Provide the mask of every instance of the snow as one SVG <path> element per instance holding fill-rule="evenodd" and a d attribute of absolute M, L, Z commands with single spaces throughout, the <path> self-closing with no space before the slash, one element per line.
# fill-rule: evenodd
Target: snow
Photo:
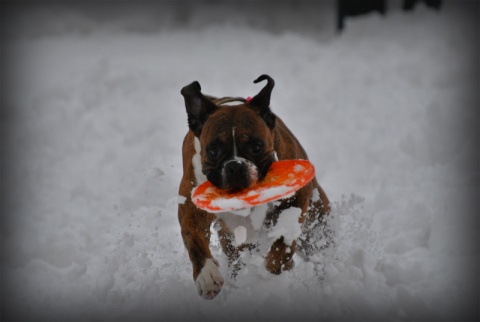
<path fill-rule="evenodd" d="M 301 208 L 292 207 L 285 210 L 279 218 L 275 226 L 271 227 L 271 229 L 268 233 L 268 237 L 272 238 L 275 240 L 283 236 L 286 245 L 291 245 L 293 241 L 297 239 L 301 233 L 301 229 L 299 224 L 298 226 L 298 221 L 301 214 Z"/>
<path fill-rule="evenodd" d="M 242 209 L 251 207 L 251 205 L 243 200 L 236 198 L 231 197 L 233 198 L 218 198 L 214 200 L 212 200 L 210 204 L 212 208 L 216 209 L 217 208 L 222 210 L 220 211 L 231 210 L 242 210 Z"/>
<path fill-rule="evenodd" d="M 236 226 L 233 232 L 234 232 L 235 241 L 236 245 L 240 245 L 246 241 L 247 239 L 247 231 L 245 227 L 243 226 L 238 226 L 237 228 Z"/>
<path fill-rule="evenodd" d="M 4 151 L 2 181 L 2 318 L 30 320 L 146 320 L 333 320 L 478 320 L 478 199 L 479 193 L 478 2 L 445 2 L 440 13 L 419 5 L 413 13 L 404 13 L 393 4 L 385 18 L 374 14 L 347 20 L 345 32 L 339 35 L 334 32 L 334 3 L 322 2 L 268 3 L 153 4 L 117 3 L 115 9 L 98 4 L 9 5 L 2 13 L 6 27 L 2 36 L 2 147 Z M 205 94 L 250 97 L 261 89 L 252 81 L 265 72 L 276 80 L 271 107 L 298 137 L 316 168 L 316 176 L 333 204 L 328 226 L 334 242 L 328 246 L 325 238 L 316 242 L 323 250 L 307 262 L 295 254 L 296 266 L 277 277 L 265 271 L 261 257 L 243 253 L 245 265 L 234 279 L 228 275 L 228 265 L 217 238 L 212 237 L 212 250 L 226 283 L 216 299 L 206 302 L 197 293 L 188 256 L 183 246 L 177 217 L 178 187 L 182 174 L 181 145 L 188 127 L 180 88 L 198 79 Z M 261 213 L 253 212 L 249 221 L 240 224 L 260 227 Z"/>
<path fill-rule="evenodd" d="M 178 198 L 178 204 L 183 204 L 185 203 L 187 198 L 183 196 L 179 195 Z"/>
<path fill-rule="evenodd" d="M 262 204 L 264 205 L 260 205 L 253 208 L 251 208 L 251 213 L 249 214 L 250 220 L 252 224 L 252 228 L 257 231 L 260 230 L 264 222 L 268 208 L 268 204 Z"/>
<path fill-rule="evenodd" d="M 296 165 L 294 168 L 294 172 L 298 173 L 299 172 L 305 171 L 305 168 L 301 165 Z"/>
<path fill-rule="evenodd" d="M 295 192 L 296 191 L 291 192 L 292 188 L 298 190 L 297 187 L 289 187 L 285 185 L 281 185 L 279 186 L 273 187 L 263 190 L 259 192 L 259 196 L 253 201 L 256 202 L 261 202 L 265 200 L 271 200 L 271 201 L 279 199 L 285 199 L 291 197 Z"/>

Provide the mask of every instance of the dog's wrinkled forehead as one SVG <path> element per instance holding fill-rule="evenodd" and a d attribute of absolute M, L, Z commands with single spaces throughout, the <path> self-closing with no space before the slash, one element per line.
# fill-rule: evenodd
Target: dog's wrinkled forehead
<path fill-rule="evenodd" d="M 219 139 L 224 142 L 226 142 L 233 139 L 233 132 L 234 130 L 236 139 L 246 138 L 256 134 L 263 134 L 270 129 L 268 127 L 257 115 L 252 109 L 239 105 L 241 106 L 222 106 L 207 119 L 202 135 L 202 138 L 215 139 Z"/>

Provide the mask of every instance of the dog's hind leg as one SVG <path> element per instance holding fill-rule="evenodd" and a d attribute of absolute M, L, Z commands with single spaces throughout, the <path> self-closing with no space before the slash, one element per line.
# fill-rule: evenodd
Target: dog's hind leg
<path fill-rule="evenodd" d="M 273 243 L 266 257 L 266 268 L 270 273 L 278 275 L 283 271 L 289 270 L 294 267 L 293 255 L 296 250 L 296 243 L 294 240 L 291 245 L 287 245 L 284 241 L 284 237 L 282 236 Z"/>
<path fill-rule="evenodd" d="M 317 253 L 330 245 L 331 240 L 330 231 L 325 228 L 328 215 L 330 211 L 329 201 L 324 191 L 315 181 L 312 195 L 308 209 L 301 221 L 302 223 L 302 233 L 298 240 L 298 246 L 299 253 L 307 262 L 313 254 Z M 322 238 L 323 240 L 319 242 Z"/>

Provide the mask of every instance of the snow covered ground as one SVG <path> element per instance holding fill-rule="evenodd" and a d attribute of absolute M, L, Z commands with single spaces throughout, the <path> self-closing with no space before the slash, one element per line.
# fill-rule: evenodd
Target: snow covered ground
<path fill-rule="evenodd" d="M 344 34 L 334 33 L 334 4 L 329 2 L 196 4 L 111 3 L 83 5 L 17 5 L 3 31 L 2 86 L 2 148 L 6 153 L 2 162 L 2 318 L 74 320 L 98 319 L 217 320 L 361 320 L 447 320 L 478 319 L 479 283 L 478 275 L 479 185 L 479 47 L 478 2 L 447 2 L 439 13 L 420 5 L 413 13 L 404 13 L 392 2 L 387 18 L 374 14 L 348 20 Z M 198 79 L 205 94 L 251 96 L 261 89 L 252 80 L 265 72 L 276 80 L 271 106 L 302 142 L 317 170 L 317 177 L 334 206 L 329 222 L 336 243 L 307 264 L 298 257 L 293 271 L 275 277 L 254 264 L 245 267 L 234 281 L 229 277 L 220 295 L 210 302 L 197 295 L 177 221 L 177 190 L 181 175 L 181 144 L 188 127 L 180 88 Z M 224 276 L 228 276 L 226 260 L 213 239 L 212 246 Z"/>

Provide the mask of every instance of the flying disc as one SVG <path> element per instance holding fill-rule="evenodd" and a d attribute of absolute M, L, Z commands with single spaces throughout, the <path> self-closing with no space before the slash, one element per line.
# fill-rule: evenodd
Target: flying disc
<path fill-rule="evenodd" d="M 230 193 L 216 187 L 209 181 L 204 182 L 193 190 L 192 195 L 192 201 L 199 208 L 213 213 L 231 211 L 252 207 L 280 199 L 292 196 L 294 192 L 300 189 L 310 182 L 314 178 L 315 172 L 314 167 L 308 160 L 285 160 L 273 162 L 265 178 L 252 187 L 235 193 Z"/>

